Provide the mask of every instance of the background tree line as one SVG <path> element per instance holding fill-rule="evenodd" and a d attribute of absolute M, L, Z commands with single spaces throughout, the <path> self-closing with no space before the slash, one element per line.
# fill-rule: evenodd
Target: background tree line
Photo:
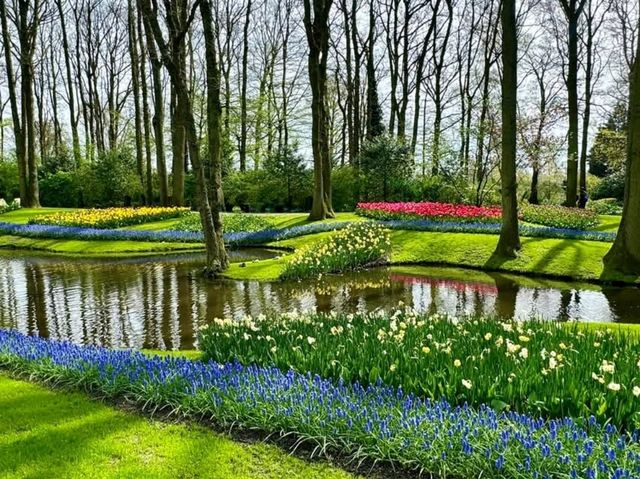
<path fill-rule="evenodd" d="M 310 210 L 320 181 L 324 181 L 327 208 L 350 209 L 360 199 L 427 199 L 491 204 L 499 201 L 499 165 L 501 150 L 500 84 L 502 76 L 500 14 L 503 0 L 342 0 L 303 2 L 292 0 L 220 0 L 210 6 L 220 80 L 220 144 L 225 206 L 249 209 Z M 1 196 L 22 196 L 24 204 L 105 205 L 113 203 L 194 204 L 196 185 L 185 127 L 185 108 L 171 80 L 139 0 L 4 0 L 1 6 L 3 60 L 0 95 Z M 600 196 L 623 195 L 620 140 L 624 125 L 611 138 L 608 117 L 626 110 L 629 71 L 634 59 L 638 6 L 632 0 L 527 0 L 516 3 L 519 47 L 518 155 L 519 196 L 533 202 L 561 201 L 572 206 L 582 187 Z M 193 99 L 194 124 L 198 138 L 206 137 L 207 107 L 205 35 L 201 15 L 190 16 L 199 2 L 192 0 L 151 1 L 161 19 L 168 10 L 174 20 L 160 24 L 164 33 L 187 26 L 179 44 L 170 44 L 170 53 Z M 309 59 L 316 56 L 322 79 L 321 98 L 312 108 L 318 90 L 309 79 Z M 597 176 L 612 177 L 599 193 Z M 325 127 L 322 132 L 313 127 L 314 119 Z M 600 123 L 604 132 L 593 136 Z"/>

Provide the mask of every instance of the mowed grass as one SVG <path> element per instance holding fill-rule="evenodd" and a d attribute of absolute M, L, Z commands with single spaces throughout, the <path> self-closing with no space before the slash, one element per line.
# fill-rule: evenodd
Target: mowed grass
<path fill-rule="evenodd" d="M 195 243 L 170 243 L 134 241 L 82 240 L 44 239 L 13 236 L 9 235 L 0 235 L 0 248 L 29 250 L 72 255 L 94 255 L 119 256 L 145 254 L 204 251 L 204 245 Z"/>
<path fill-rule="evenodd" d="M 32 208 L 23 208 L 6 213 L 0 215 L 0 222 L 23 224 L 28 223 L 30 219 L 51 214 L 74 211 L 77 209 L 71 208 L 40 208 L 36 209 Z"/>
<path fill-rule="evenodd" d="M 82 394 L 48 390 L 38 385 L 12 379 L 0 373 L 0 478 L 162 478 L 269 479 L 292 478 L 345 479 L 355 477 L 324 462 L 310 463 L 293 457 L 275 446 L 261 443 L 247 444 L 235 442 L 198 425 L 170 424 L 156 421 L 118 410 L 89 399 Z"/>
<path fill-rule="evenodd" d="M 565 239 L 521 238 L 522 248 L 516 259 L 492 258 L 498 239 L 498 235 L 459 233 L 424 232 L 410 231 L 391 231 L 392 250 L 391 264 L 400 265 L 416 265 L 423 264 L 457 266 L 490 271 L 501 271 L 589 281 L 614 281 L 630 283 L 640 283 L 640 278 L 633 276 L 622 276 L 605 271 L 603 261 L 605 255 L 609 250 L 612 244 L 602 242 Z M 248 264 L 246 268 L 235 265 L 225 274 L 232 279 L 246 279 L 267 280 L 276 279 L 282 270 L 287 259 L 286 255 L 280 258 Z M 292 250 L 311 245 L 324 239 L 334 233 L 321 233 L 273 243 L 271 246 L 288 248 Z"/>

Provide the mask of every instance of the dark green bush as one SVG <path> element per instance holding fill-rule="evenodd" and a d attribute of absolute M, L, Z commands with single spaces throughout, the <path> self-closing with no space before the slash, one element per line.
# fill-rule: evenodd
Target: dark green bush
<path fill-rule="evenodd" d="M 615 198 L 604 198 L 602 199 L 589 201 L 587 205 L 587 209 L 592 210 L 601 215 L 622 215 L 622 203 Z"/>
<path fill-rule="evenodd" d="M 20 194 L 19 183 L 19 176 L 17 164 L 14 160 L 6 160 L 0 159 L 0 198 L 4 198 L 10 204 L 15 198 L 19 198 Z"/>
<path fill-rule="evenodd" d="M 602 180 L 594 189 L 591 196 L 593 200 L 596 200 L 606 198 L 614 198 L 622 202 L 624 198 L 625 180 L 623 172 L 618 172 L 610 175 L 602 179 Z"/>
<path fill-rule="evenodd" d="M 59 171 L 42 178 L 39 183 L 40 199 L 42 205 L 50 207 L 79 207 L 84 206 L 83 197 L 83 190 L 78 173 L 74 171 Z"/>

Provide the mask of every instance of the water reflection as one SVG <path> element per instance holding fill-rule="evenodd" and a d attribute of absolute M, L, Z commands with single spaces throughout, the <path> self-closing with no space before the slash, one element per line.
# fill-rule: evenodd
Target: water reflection
<path fill-rule="evenodd" d="M 196 330 L 214 317 L 239 317 L 269 312 L 301 310 L 350 312 L 393 308 L 401 301 L 420 311 L 462 315 L 483 314 L 519 318 L 540 317 L 551 320 L 568 320 L 640 322 L 640 296 L 636 287 L 601 287 L 585 284 L 546 281 L 501 274 L 487 274 L 449 268 L 415 268 L 384 270 L 325 278 L 320 282 L 292 283 L 266 283 L 204 280 L 198 273 L 203 260 L 199 255 L 121 260 L 69 260 L 48 256 L 30 256 L 0 253 L 0 327 L 11 327 L 27 333 L 68 340 L 78 343 L 137 348 L 188 349 L 195 347 Z M 256 257 L 269 257 L 274 253 L 258 250 L 235 254 L 234 261 L 247 261 Z"/>

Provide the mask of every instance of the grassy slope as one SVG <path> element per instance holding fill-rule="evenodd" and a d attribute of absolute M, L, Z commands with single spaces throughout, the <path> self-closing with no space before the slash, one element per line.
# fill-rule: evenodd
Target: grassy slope
<path fill-rule="evenodd" d="M 503 261 L 489 260 L 497 242 L 497 235 L 393 231 L 392 236 L 393 251 L 392 262 L 396 264 L 433 264 L 456 265 L 481 269 L 535 274 L 589 280 L 599 280 L 639 282 L 639 278 L 611 276 L 603 271 L 602 258 L 609 248 L 610 244 L 591 241 L 523 238 L 523 249 L 517 259 Z M 133 254 L 200 250 L 202 245 L 193 244 L 163 243 L 125 241 L 92 241 L 46 240 L 0 236 L 0 247 L 35 249 L 68 254 Z M 239 279 L 273 280 L 278 277 L 286 260 L 282 258 L 232 266 L 226 275 L 230 278 Z M 307 215 L 303 213 L 265 215 L 274 222 L 275 226 L 281 228 L 308 224 Z M 44 208 L 40 210 L 23 209 L 2 215 L 0 221 L 27 222 L 30 217 L 61 210 Z M 272 245 L 295 249 L 321 240 L 331 233 L 322 233 L 279 242 Z M 619 224 L 620 216 L 602 216 L 599 231 L 615 231 Z M 133 228 L 149 230 L 171 229 L 177 221 L 173 219 L 138 226 Z M 333 221 L 354 221 L 363 219 L 352 213 L 339 213 Z"/>
<path fill-rule="evenodd" d="M 24 249 L 67 254 L 98 255 L 119 255 L 172 252 L 203 250 L 202 245 L 194 244 L 127 241 L 107 241 L 103 240 L 91 241 L 28 238 L 5 235 L 0 235 L 0 248 Z M 25 209 L 25 208 L 0 215 L 0 222 L 25 224 L 32 218 L 43 215 L 66 211 L 73 211 L 73 209 L 57 208 Z"/>
<path fill-rule="evenodd" d="M 581 240 L 528 238 L 522 238 L 522 249 L 517 259 L 501 260 L 491 258 L 498 240 L 498 235 L 458 233 L 445 233 L 402 231 L 391 231 L 393 250 L 391 260 L 393 264 L 435 264 L 468 267 L 480 269 L 542 275 L 561 278 L 572 278 L 588 281 L 604 280 L 609 281 L 640 282 L 640 278 L 615 276 L 604 272 L 602 259 L 612 245 L 608 243 Z M 283 268 L 286 256 L 284 258 L 249 264 L 245 269 L 235 265 L 229 269 L 227 276 L 234 279 L 256 279 L 261 280 L 276 279 Z M 292 239 L 272 244 L 276 246 L 296 249 L 322 240 L 332 233 L 321 233 Z M 260 268 L 263 263 L 266 269 Z"/>
<path fill-rule="evenodd" d="M 355 477 L 324 463 L 309 463 L 292 457 L 274 446 L 263 444 L 241 444 L 199 426 L 161 423 L 123 412 L 90 400 L 81 394 L 55 391 L 0 375 L 0 477 L 23 478 L 63 477 L 68 478 L 118 478 L 125 477 L 152 478 L 201 477 L 222 479 L 231 478 L 314 478 L 333 479 Z"/>

